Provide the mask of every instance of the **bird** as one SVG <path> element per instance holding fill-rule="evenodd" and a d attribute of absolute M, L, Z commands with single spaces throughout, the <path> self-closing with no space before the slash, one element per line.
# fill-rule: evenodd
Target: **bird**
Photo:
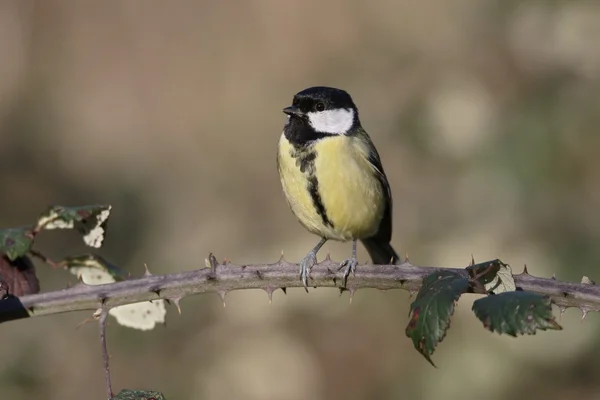
<path fill-rule="evenodd" d="M 288 116 L 278 144 L 277 166 L 283 191 L 289 207 L 304 228 L 321 238 L 317 244 L 300 262 L 300 279 L 308 293 L 308 280 L 312 267 L 317 264 L 317 253 L 328 240 L 345 242 L 352 241 L 352 254 L 339 265 L 338 271 L 344 268 L 343 283 L 345 288 L 350 274 L 354 275 L 358 264 L 356 256 L 357 240 L 362 242 L 374 264 L 396 264 L 399 258 L 390 243 L 392 234 L 392 194 L 380 157 L 370 137 L 361 124 L 357 107 L 349 93 L 341 89 L 323 86 L 315 86 L 299 91 L 293 98 L 292 105 L 281 110 Z"/>

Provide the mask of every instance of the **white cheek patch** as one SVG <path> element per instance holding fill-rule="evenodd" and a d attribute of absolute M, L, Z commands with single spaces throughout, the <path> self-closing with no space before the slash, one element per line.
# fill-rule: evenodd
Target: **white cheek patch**
<path fill-rule="evenodd" d="M 286 122 L 285 121 L 285 126 L 289 125 L 290 121 L 290 115 L 287 115 Z"/>
<path fill-rule="evenodd" d="M 328 110 L 320 112 L 312 112 L 308 113 L 309 123 L 314 130 L 321 133 L 336 134 L 345 134 L 352 128 L 354 121 L 354 109 L 336 109 L 334 110 Z"/>

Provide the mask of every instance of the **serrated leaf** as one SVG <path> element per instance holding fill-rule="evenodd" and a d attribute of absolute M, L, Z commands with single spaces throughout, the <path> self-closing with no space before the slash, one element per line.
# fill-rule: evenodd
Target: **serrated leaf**
<path fill-rule="evenodd" d="M 69 270 L 73 274 L 81 278 L 84 283 L 90 285 L 95 285 L 111 283 L 118 281 L 122 281 L 127 279 L 127 274 L 120 268 L 110 263 L 100 256 L 88 254 L 74 257 L 69 257 L 61 261 Z M 115 318 L 120 325 L 141 330 L 150 330 L 154 328 L 156 324 L 165 322 L 166 309 L 164 300 L 159 299 L 155 300 L 124 305 L 111 308 L 108 313 Z"/>
<path fill-rule="evenodd" d="M 18 297 L 30 294 L 34 294 L 40 292 L 40 287 L 33 262 L 26 256 L 17 258 L 14 261 L 5 256 L 1 256 L 0 259 L 0 273 L 1 279 L 5 288 L 6 294 L 10 294 Z"/>
<path fill-rule="evenodd" d="M 151 391 L 135 390 L 131 390 L 125 389 L 120 392 L 116 396 L 111 399 L 114 400 L 167 400 L 161 392 Z"/>
<path fill-rule="evenodd" d="M 537 330 L 545 330 L 549 329 L 560 330 L 563 328 L 555 321 L 552 311 L 551 301 L 549 297 L 535 293 L 524 291 L 513 291 L 504 293 L 497 295 L 492 295 L 479 299 L 473 303 L 473 310 L 475 314 L 483 323 L 485 328 L 493 332 L 515 336 L 522 334 L 535 334 Z"/>
<path fill-rule="evenodd" d="M 33 239 L 34 235 L 31 227 L 23 227 L 19 228 L 9 228 L 0 230 L 0 255 L 5 254 L 9 260 L 13 261 L 18 258 L 26 255 L 30 250 L 33 243 Z"/>
<path fill-rule="evenodd" d="M 406 335 L 411 338 L 415 347 L 430 363 L 434 365 L 430 357 L 433 353 L 438 343 L 442 341 L 450 324 L 450 319 L 454 311 L 455 303 L 463 293 L 468 292 L 470 287 L 468 279 L 454 272 L 439 270 L 425 277 L 415 300 L 410 307 L 410 320 L 406 330 Z"/>
<path fill-rule="evenodd" d="M 54 206 L 48 208 L 38 219 L 36 231 L 43 229 L 77 229 L 83 236 L 84 241 L 88 246 L 96 248 L 101 247 L 106 231 L 107 222 L 110 215 L 111 205 L 88 205 L 76 207 Z"/>

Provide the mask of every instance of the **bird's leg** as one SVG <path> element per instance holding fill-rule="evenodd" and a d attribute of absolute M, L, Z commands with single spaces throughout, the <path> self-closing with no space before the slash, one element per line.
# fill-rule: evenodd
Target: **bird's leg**
<path fill-rule="evenodd" d="M 343 276 L 344 288 L 347 284 L 347 279 L 351 272 L 354 276 L 358 262 L 356 257 L 357 247 L 357 242 L 356 238 L 353 242 L 352 250 L 352 254 L 351 258 L 347 259 L 340 264 L 338 271 L 345 267 L 346 267 Z"/>
<path fill-rule="evenodd" d="M 322 238 L 316 246 L 301 260 L 300 265 L 300 278 L 304 285 L 306 291 L 308 294 L 308 279 L 310 271 L 313 266 L 317 264 L 317 258 L 316 256 L 321 247 L 325 244 L 327 240 L 326 238 Z"/>

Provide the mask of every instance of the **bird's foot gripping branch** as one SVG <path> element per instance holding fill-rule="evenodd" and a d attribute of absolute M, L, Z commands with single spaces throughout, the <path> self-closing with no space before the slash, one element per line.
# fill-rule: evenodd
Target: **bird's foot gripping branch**
<path fill-rule="evenodd" d="M 124 390 L 112 398 L 105 336 L 106 320 L 110 314 L 122 325 L 143 330 L 151 329 L 157 324 L 164 322 L 167 302 L 179 307 L 179 300 L 190 295 L 210 292 L 219 294 L 223 300 L 230 290 L 263 289 L 271 299 L 274 290 L 305 286 L 298 278 L 298 264 L 286 262 L 283 258 L 273 264 L 235 265 L 229 262 L 219 263 L 211 254 L 203 267 L 192 271 L 162 275 L 152 275 L 146 270 L 142 277 L 134 278 L 98 255 L 69 256 L 59 261 L 52 260 L 33 248 L 35 238 L 43 229 L 76 228 L 88 246 L 101 247 L 111 206 L 94 205 L 79 207 L 50 207 L 30 226 L 0 230 L 0 322 L 73 311 L 89 310 L 93 313 L 91 319 L 99 322 L 108 398 L 125 399 L 161 398 L 161 393 Z M 416 348 L 429 362 L 436 346 L 446 335 L 454 308 L 461 295 L 468 293 L 484 296 L 474 302 L 473 311 L 487 329 L 508 335 L 533 334 L 538 330 L 561 329 L 552 314 L 552 304 L 556 304 L 562 313 L 568 307 L 578 307 L 586 316 L 589 311 L 600 311 L 600 288 L 585 276 L 580 284 L 532 276 L 526 271 L 513 275 L 509 266 L 498 259 L 478 264 L 473 262 L 466 268 L 417 267 L 407 260 L 399 265 L 361 265 L 345 284 L 339 264 L 328 257 L 311 269 L 310 285 L 314 287 L 335 287 L 352 295 L 361 288 L 390 289 L 404 289 L 417 296 L 410 306 L 406 333 Z M 55 268 L 67 269 L 79 277 L 79 283 L 64 290 L 41 293 L 32 258 L 39 259 Z"/>

